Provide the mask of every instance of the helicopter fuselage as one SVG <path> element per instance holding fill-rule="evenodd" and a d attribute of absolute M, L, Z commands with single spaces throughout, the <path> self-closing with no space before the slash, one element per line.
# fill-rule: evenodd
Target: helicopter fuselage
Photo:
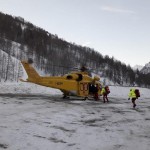
<path fill-rule="evenodd" d="M 99 87 L 100 85 L 99 78 L 97 78 L 95 77 L 94 79 L 89 76 L 88 73 L 79 71 L 73 72 L 70 73 L 63 76 L 56 76 L 44 77 L 40 76 L 32 66 L 28 62 L 24 61 L 21 62 L 27 73 L 28 77 L 29 78 L 25 81 L 27 82 L 31 82 L 40 85 L 48 87 L 55 88 L 61 90 L 64 94 L 69 95 L 74 95 L 84 97 L 88 97 L 89 93 L 89 84 L 93 83 L 94 81 Z M 100 94 L 100 91 L 99 92 Z"/>

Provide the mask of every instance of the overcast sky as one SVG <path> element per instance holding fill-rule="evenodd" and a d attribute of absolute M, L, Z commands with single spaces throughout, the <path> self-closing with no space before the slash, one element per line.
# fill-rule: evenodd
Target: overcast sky
<path fill-rule="evenodd" d="M 31 23 L 44 29 L 50 33 L 55 34 L 69 42 L 73 42 L 80 45 L 87 46 L 94 49 L 104 55 L 114 56 L 117 59 L 123 62 L 132 66 L 137 65 L 144 65 L 150 61 L 150 0 L 0 0 L 0 11 L 4 13 L 10 14 L 14 16 L 20 16 Z"/>

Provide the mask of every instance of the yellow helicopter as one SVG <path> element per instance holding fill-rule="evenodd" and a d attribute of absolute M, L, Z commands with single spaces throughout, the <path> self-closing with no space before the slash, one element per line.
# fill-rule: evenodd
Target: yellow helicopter
<path fill-rule="evenodd" d="M 84 98 L 85 100 L 89 97 L 93 97 L 96 99 L 97 99 L 101 92 L 101 88 L 100 78 L 97 76 L 92 77 L 87 74 L 89 73 L 84 70 L 86 70 L 85 67 L 82 67 L 80 71 L 74 71 L 64 75 L 65 76 L 50 76 L 48 77 L 40 76 L 34 68 L 33 69 L 32 62 L 26 61 L 21 61 L 22 64 L 28 76 L 28 79 L 25 81 L 23 79 L 19 79 L 24 82 L 31 82 L 40 85 L 44 86 L 58 89 L 62 91 L 64 96 L 62 97 L 65 98 L 69 96 L 78 96 Z"/>

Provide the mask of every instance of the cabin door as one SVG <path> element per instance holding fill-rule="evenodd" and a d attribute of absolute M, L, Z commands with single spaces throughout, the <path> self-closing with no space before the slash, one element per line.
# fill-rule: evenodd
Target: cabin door
<path fill-rule="evenodd" d="M 79 95 L 85 97 L 89 95 L 89 84 L 85 82 L 79 82 Z"/>

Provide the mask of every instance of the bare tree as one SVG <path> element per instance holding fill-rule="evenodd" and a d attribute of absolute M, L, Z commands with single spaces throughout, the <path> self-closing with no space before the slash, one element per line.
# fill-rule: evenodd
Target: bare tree
<path fill-rule="evenodd" d="M 11 44 L 8 40 L 7 42 L 6 49 L 8 56 L 7 56 L 6 69 L 5 78 L 4 82 L 6 82 L 8 78 L 8 74 L 10 62 L 11 56 Z"/>

